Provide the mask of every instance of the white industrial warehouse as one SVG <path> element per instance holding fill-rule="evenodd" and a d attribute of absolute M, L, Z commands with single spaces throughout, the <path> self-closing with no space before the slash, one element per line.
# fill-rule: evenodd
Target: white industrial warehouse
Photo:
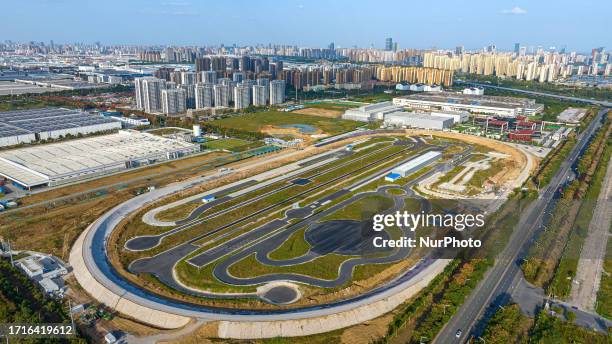
<path fill-rule="evenodd" d="M 441 92 L 433 94 L 416 94 L 393 98 L 393 104 L 418 109 L 428 110 L 461 111 L 469 111 L 475 113 L 479 113 L 512 117 L 520 115 L 524 115 L 528 116 L 538 114 L 544 110 L 544 105 L 536 103 L 534 99 L 496 96 L 490 96 L 445 92 Z"/>
<path fill-rule="evenodd" d="M 0 146 L 9 146 L 24 143 L 28 143 L 39 140 L 55 139 L 69 135 L 76 136 L 80 134 L 84 135 L 92 133 L 116 130 L 121 128 L 121 123 L 96 115 L 81 111 L 62 108 L 48 108 L 42 109 L 19 110 L 6 112 L 0 112 Z"/>
<path fill-rule="evenodd" d="M 55 186 L 100 176 L 132 168 L 178 158 L 187 155 L 196 153 L 200 151 L 199 145 L 145 133 L 129 130 L 107 135 L 10 150 L 0 152 L 0 175 L 12 181 L 22 188 L 27 189 L 38 186 Z"/>
<path fill-rule="evenodd" d="M 396 112 L 385 115 L 384 120 L 384 126 L 428 129 L 439 130 L 449 129 L 453 124 L 454 121 L 452 117 L 445 117 L 422 113 L 410 112 Z"/>
<path fill-rule="evenodd" d="M 396 174 L 402 177 L 406 177 L 415 172 L 428 165 L 442 156 L 441 152 L 435 151 L 429 151 L 401 165 L 396 167 L 392 170 L 391 170 L 390 174 Z"/>
<path fill-rule="evenodd" d="M 390 101 L 378 103 L 365 105 L 354 109 L 350 109 L 346 110 L 342 117 L 343 119 L 359 121 L 365 122 L 379 120 L 383 120 L 385 114 L 403 110 L 401 106 L 395 105 Z"/>

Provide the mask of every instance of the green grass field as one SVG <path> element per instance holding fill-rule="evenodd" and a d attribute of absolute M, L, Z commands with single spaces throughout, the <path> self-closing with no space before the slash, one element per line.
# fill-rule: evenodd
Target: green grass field
<path fill-rule="evenodd" d="M 202 144 L 205 148 L 210 149 L 221 149 L 239 152 L 249 149 L 255 148 L 263 145 L 263 143 L 256 141 L 249 141 L 241 139 L 233 138 L 225 138 L 221 139 L 205 142 L 207 143 Z"/>
<path fill-rule="evenodd" d="M 269 258 L 276 260 L 285 260 L 290 259 L 301 256 L 308 252 L 311 246 L 305 239 L 304 235 L 307 228 L 305 227 L 294 233 L 283 243 L 275 250 L 269 253 Z"/>
<path fill-rule="evenodd" d="M 268 274 L 281 273 L 290 273 L 301 274 L 317 278 L 329 280 L 337 278 L 339 266 L 345 261 L 353 257 L 335 254 L 328 254 L 317 258 L 309 262 L 290 266 L 276 267 L 262 264 L 257 260 L 253 254 L 235 263 L 228 268 L 228 272 L 232 275 L 239 278 L 250 278 Z"/>
<path fill-rule="evenodd" d="M 285 125 L 300 124 L 310 125 L 319 129 L 324 133 L 334 135 L 353 130 L 362 124 L 358 122 L 346 120 L 306 115 L 288 112 L 272 111 L 261 112 L 231 117 L 213 121 L 212 124 L 220 127 L 244 130 L 247 131 L 261 131 L 266 126 L 273 126 L 277 127 Z"/>
<path fill-rule="evenodd" d="M 374 215 L 390 208 L 393 206 L 393 200 L 389 198 L 378 195 L 371 195 L 360 199 L 344 208 L 341 209 L 323 218 L 322 221 L 337 220 L 357 220 L 359 221 L 369 219 Z"/>

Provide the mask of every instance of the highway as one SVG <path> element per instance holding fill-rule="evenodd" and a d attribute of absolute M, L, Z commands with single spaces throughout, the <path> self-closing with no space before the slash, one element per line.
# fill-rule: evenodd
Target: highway
<path fill-rule="evenodd" d="M 573 175 L 572 166 L 576 161 L 582 151 L 601 124 L 602 118 L 609 109 L 603 109 L 595 117 L 583 132 L 579 134 L 576 145 L 561 165 L 549 184 L 540 194 L 539 198 L 531 204 L 521 215 L 519 222 L 512 234 L 507 245 L 496 260 L 494 265 L 459 309 L 434 340 L 434 343 L 464 343 L 475 333 L 477 321 L 482 317 L 488 307 L 493 304 L 493 308 L 503 304 L 508 298 L 511 293 L 520 283 L 522 276 L 519 264 L 526 253 L 535 235 L 542 226 L 544 215 L 549 209 L 558 190 Z M 462 329 L 462 333 L 457 339 L 456 335 L 458 329 Z"/>
<path fill-rule="evenodd" d="M 606 107 L 612 107 L 612 103 L 611 102 L 593 99 L 579 98 L 578 97 L 566 96 L 548 93 L 542 92 L 517 89 L 507 87 L 497 86 L 485 83 L 480 83 L 465 81 L 457 81 L 457 83 L 481 87 L 503 90 L 531 95 L 541 96 L 571 101 L 603 106 Z"/>

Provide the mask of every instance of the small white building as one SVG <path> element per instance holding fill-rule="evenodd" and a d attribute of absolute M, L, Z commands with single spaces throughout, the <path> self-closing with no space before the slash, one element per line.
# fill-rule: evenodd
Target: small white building
<path fill-rule="evenodd" d="M 484 95 L 484 88 L 470 87 L 469 88 L 465 88 L 463 91 L 463 94 L 470 95 Z"/>
<path fill-rule="evenodd" d="M 16 262 L 16 265 L 25 272 L 28 277 L 37 280 L 48 278 L 55 278 L 69 273 L 66 267 L 54 257 L 41 255 L 33 255 L 21 259 Z"/>

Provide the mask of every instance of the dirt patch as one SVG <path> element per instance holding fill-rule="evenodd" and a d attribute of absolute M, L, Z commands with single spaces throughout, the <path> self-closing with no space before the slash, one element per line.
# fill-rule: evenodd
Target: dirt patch
<path fill-rule="evenodd" d="M 367 321 L 355 326 L 347 328 L 341 335 L 341 343 L 352 344 L 369 344 L 382 337 L 387 333 L 389 323 L 393 320 L 393 312 L 392 312 L 375 319 Z"/>
<path fill-rule="evenodd" d="M 511 156 L 508 160 L 514 168 L 501 172 L 492 179 L 496 180 L 501 183 L 505 183 L 514 180 L 520 176 L 522 167 L 527 164 L 527 158 L 522 152 L 517 149 L 502 142 L 482 137 L 458 133 L 437 131 L 413 130 L 407 130 L 406 132 L 411 135 L 422 135 L 427 136 L 431 135 L 437 137 L 453 139 L 457 139 L 467 143 L 477 144 L 491 149 L 492 150 Z M 537 159 L 533 158 L 535 162 L 529 172 L 530 175 L 537 170 Z"/>
<path fill-rule="evenodd" d="M 211 323 L 206 323 L 191 333 L 180 336 L 172 340 L 162 340 L 157 342 L 157 344 L 203 344 L 214 343 L 207 338 L 216 338 L 218 335 L 218 322 L 209 322 Z"/>
<path fill-rule="evenodd" d="M 261 132 L 274 136 L 284 136 L 286 135 L 294 137 L 303 139 L 306 144 L 310 144 L 313 140 L 311 135 L 301 133 L 299 129 L 295 128 L 281 128 L 273 126 L 267 126 L 262 127 Z M 323 132 L 318 128 L 316 132 L 312 134 L 320 134 Z"/>
<path fill-rule="evenodd" d="M 331 118 L 340 118 L 343 113 L 343 111 L 339 110 L 328 109 L 316 108 L 303 108 L 305 109 L 301 109 L 293 111 L 295 113 L 324 117 Z"/>

